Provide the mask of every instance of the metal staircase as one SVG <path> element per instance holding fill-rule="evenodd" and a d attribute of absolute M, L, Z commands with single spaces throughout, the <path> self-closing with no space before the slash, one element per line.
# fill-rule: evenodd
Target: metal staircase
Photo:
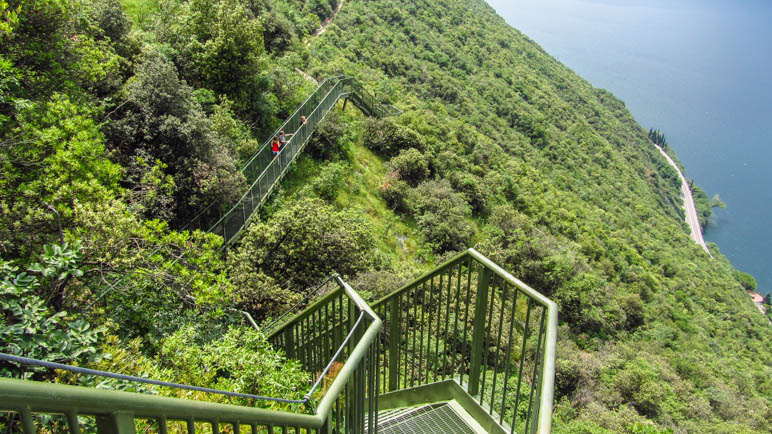
<path fill-rule="evenodd" d="M 377 103 L 374 97 L 355 79 L 351 77 L 336 76 L 326 79 L 262 145 L 241 170 L 250 186 L 238 201 L 226 211 L 215 204 L 208 204 L 184 229 L 208 231 L 223 236 L 225 247 L 237 240 L 257 209 L 264 203 L 286 173 L 289 167 L 306 145 L 316 127 L 340 99 L 348 99 L 368 116 L 383 117 L 398 114 L 399 110 L 392 106 Z M 272 138 L 277 136 L 282 130 L 292 135 L 276 157 L 272 154 L 270 143 Z M 307 122 L 301 121 L 304 116 Z"/>
<path fill-rule="evenodd" d="M 82 416 L 93 417 L 98 433 L 172 432 L 295 433 L 419 433 L 423 432 L 476 433 L 550 433 L 558 310 L 555 304 L 508 273 L 471 248 L 370 306 L 338 276 L 334 276 L 335 288 L 269 334 L 269 341 L 316 376 L 302 400 L 251 396 L 255 406 L 260 408 L 162 397 L 145 394 L 0 378 L 0 412 L 18 413 L 24 433 L 38 432 L 37 421 L 41 415 L 59 415 L 72 434 L 82 432 Z"/>

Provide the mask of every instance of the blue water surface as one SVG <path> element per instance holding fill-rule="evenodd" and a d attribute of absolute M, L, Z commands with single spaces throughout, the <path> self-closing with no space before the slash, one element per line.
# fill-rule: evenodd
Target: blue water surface
<path fill-rule="evenodd" d="M 760 0 L 606 0 L 487 0 L 507 22 L 541 45 L 545 50 L 596 86 L 610 90 L 624 101 L 642 127 L 661 129 L 686 169 L 686 175 L 704 189 L 711 198 L 716 192 L 729 207 L 716 211 L 705 233 L 706 240 L 715 242 L 736 267 L 754 275 L 763 294 L 772 289 L 772 117 L 772 1 Z"/>

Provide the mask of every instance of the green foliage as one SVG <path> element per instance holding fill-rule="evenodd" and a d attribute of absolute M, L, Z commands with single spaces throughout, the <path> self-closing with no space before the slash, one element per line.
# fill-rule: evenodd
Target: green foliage
<path fill-rule="evenodd" d="M 152 16 L 159 8 L 159 0 L 121 0 L 122 8 L 134 24 L 142 28 L 146 27 Z"/>
<path fill-rule="evenodd" d="M 699 187 L 690 182 L 690 187 L 700 223 L 703 230 L 706 227 L 712 212 L 713 205 L 709 202 L 707 194 Z"/>
<path fill-rule="evenodd" d="M 260 143 L 252 137 L 246 125 L 235 117 L 235 113 L 232 110 L 232 104 L 228 99 L 224 99 L 218 104 L 213 106 L 213 111 L 210 117 L 212 130 L 224 139 L 232 143 L 235 147 L 240 168 L 259 150 Z"/>
<path fill-rule="evenodd" d="M 429 176 L 429 168 L 427 159 L 421 152 L 414 148 L 408 148 L 400 151 L 398 155 L 389 160 L 389 165 L 396 178 L 404 180 L 410 185 L 414 187 Z"/>
<path fill-rule="evenodd" d="M 142 338 L 146 350 L 151 351 L 158 346 L 163 338 L 186 323 L 214 324 L 214 328 L 225 326 L 222 321 L 224 313 L 233 305 L 232 286 L 226 279 L 222 257 L 218 251 L 222 238 L 197 231 L 192 233 L 171 231 L 166 223 L 155 221 L 143 221 L 118 200 L 107 203 L 77 205 L 75 212 L 75 228 L 69 236 L 83 240 L 83 253 L 93 265 L 79 284 L 68 289 L 68 294 L 72 299 L 89 300 L 80 307 L 103 322 L 108 320 L 116 326 L 113 332 L 123 339 Z"/>
<path fill-rule="evenodd" d="M 412 212 L 416 219 L 418 225 L 427 242 L 435 252 L 443 252 L 451 250 L 459 250 L 467 248 L 475 229 L 465 218 L 470 214 L 470 210 L 463 196 L 452 189 L 448 181 L 426 181 L 418 186 L 413 193 L 411 204 Z"/>
<path fill-rule="evenodd" d="M 53 310 L 50 301 L 59 297 L 70 279 L 82 277 L 80 244 L 63 245 L 45 245 L 45 252 L 41 257 L 42 263 L 34 263 L 27 269 L 31 274 L 24 272 L 18 273 L 19 268 L 11 263 L 0 259 L 0 334 L 0 351 L 15 355 L 62 363 L 81 363 L 97 360 L 101 357 L 96 343 L 105 330 L 103 327 L 94 327 L 79 315 L 72 315 L 63 310 Z M 38 369 L 4 362 L 0 368 L 0 376 L 43 379 L 51 376 Z"/>
<path fill-rule="evenodd" d="M 754 277 L 747 273 L 737 270 L 733 270 L 733 275 L 735 279 L 739 282 L 746 291 L 755 291 L 757 288 L 757 283 Z"/>
<path fill-rule="evenodd" d="M 722 202 L 718 194 L 715 194 L 712 198 L 710 202 L 710 207 L 712 208 L 716 208 L 716 207 L 724 209 L 726 208 L 726 203 Z"/>
<path fill-rule="evenodd" d="M 269 84 L 265 75 L 267 68 L 262 37 L 263 29 L 261 22 L 250 7 L 250 2 L 243 0 L 192 0 L 188 1 L 168 0 L 163 3 L 156 16 L 153 32 L 160 42 L 167 44 L 173 49 L 174 63 L 178 66 L 182 79 L 195 88 L 205 87 L 220 95 L 227 95 L 237 112 L 252 117 L 267 126 L 265 117 L 275 115 L 277 107 L 266 92 Z"/>
<path fill-rule="evenodd" d="M 250 225 L 239 247 L 228 253 L 228 267 L 229 275 L 236 288 L 240 303 L 260 316 L 276 313 L 282 308 L 284 301 L 295 299 L 294 293 L 301 292 L 334 272 L 344 275 L 353 275 L 373 266 L 373 250 L 375 243 L 368 224 L 357 212 L 344 210 L 336 211 L 333 207 L 318 199 L 297 198 L 266 221 Z M 287 293 L 279 298 L 276 293 Z"/>
<path fill-rule="evenodd" d="M 232 327 L 220 338 L 206 342 L 201 342 L 199 330 L 189 326 L 179 330 L 164 340 L 159 357 L 160 366 L 173 371 L 176 381 L 188 384 L 204 384 L 214 388 L 236 392 L 291 399 L 301 399 L 307 390 L 309 377 L 300 367 L 299 362 L 285 359 L 273 351 L 263 334 L 247 327 Z M 260 406 L 268 406 L 269 402 L 255 402 Z M 215 397 L 215 400 L 227 400 L 223 397 Z"/>
<path fill-rule="evenodd" d="M 304 41 L 337 6 L 337 1 L 263 0 L 124 0 L 140 30 L 132 33 L 116 1 L 0 0 L 0 251 L 20 268 L 4 270 L 3 320 L 29 303 L 25 322 L 44 334 L 0 339 L 44 343 L 56 355 L 59 336 L 80 334 L 81 363 L 179 381 L 292 395 L 307 378 L 267 347 L 263 338 L 229 326 L 241 321 L 230 309 L 243 307 L 263 317 L 283 311 L 304 289 L 337 270 L 374 297 L 452 251 L 472 245 L 560 305 L 560 321 L 554 432 L 769 432 L 772 413 L 770 328 L 737 285 L 752 286 L 718 253 L 713 261 L 689 240 L 682 216 L 679 179 L 617 97 L 591 86 L 508 25 L 482 0 L 347 2 L 323 35 Z M 273 201 L 225 261 L 219 252 L 222 240 L 214 235 L 171 231 L 212 200 L 224 204 L 244 190 L 237 167 L 313 87 L 294 68 L 318 78 L 343 72 L 357 77 L 377 95 L 401 106 L 400 117 L 360 122 L 355 109 L 334 113 L 319 129 L 303 158 Z M 112 335 L 95 351 L 97 329 L 82 324 L 104 324 Z M 38 257 L 32 255 L 57 238 L 72 243 Z M 701 214 L 712 204 L 694 188 Z M 667 144 L 660 132 L 650 139 Z M 98 352 L 114 355 L 96 362 Z"/>
<path fill-rule="evenodd" d="M 133 212 L 148 218 L 155 218 L 163 220 L 171 220 L 174 216 L 174 195 L 175 186 L 173 177 L 165 172 L 168 166 L 159 159 L 154 159 L 143 150 L 139 150 L 132 161 L 128 164 L 126 181 L 131 187 L 125 192 L 126 199 L 132 208 Z"/>
<path fill-rule="evenodd" d="M 49 241 L 71 222 L 74 203 L 78 201 L 95 202 L 111 199 L 119 193 L 118 181 L 122 168 L 108 160 L 101 133 L 92 117 L 94 113 L 91 109 L 74 102 L 62 95 L 55 95 L 50 101 L 26 108 L 20 112 L 18 125 L 11 133 L 15 140 L 0 151 L 3 156 L 2 163 L 4 176 L 0 180 L 0 220 L 0 237 L 7 250 L 15 250 L 27 243 L 43 243 Z"/>
<path fill-rule="evenodd" d="M 8 36 L 13 32 L 13 28 L 17 25 L 19 20 L 18 16 L 21 11 L 21 5 L 19 5 L 14 9 L 9 9 L 7 1 L 0 1 L 0 38 Z"/>
<path fill-rule="evenodd" d="M 648 136 L 651 141 L 666 150 L 669 150 L 669 146 L 665 136 L 660 130 L 654 129 L 649 129 Z"/>
<path fill-rule="evenodd" d="M 332 110 L 316 128 L 306 147 L 306 151 L 315 158 L 320 159 L 340 159 L 346 156 L 346 151 L 343 145 L 343 138 L 346 126 L 337 110 Z"/>
<path fill-rule="evenodd" d="M 679 176 L 650 142 L 666 143 L 639 127 L 621 101 L 607 91 L 594 88 L 503 21 L 484 1 L 395 1 L 387 2 L 348 1 L 326 32 L 311 44 L 305 71 L 319 77 L 341 71 L 364 78 L 381 97 L 396 102 L 403 112 L 398 119 L 367 121 L 361 141 L 385 159 L 413 146 L 426 156 L 433 179 L 414 188 L 391 172 L 384 173 L 376 188 L 387 205 L 420 228 L 425 242 L 436 250 L 442 239 L 433 233 L 450 219 L 426 217 L 419 204 L 437 195 L 437 188 L 420 189 L 427 182 L 444 183 L 460 198 L 456 222 L 476 223 L 479 229 L 473 241 L 481 252 L 559 304 L 562 327 L 559 341 L 573 345 L 558 351 L 561 393 L 554 424 L 556 432 L 620 432 L 651 429 L 695 432 L 768 431 L 771 397 L 765 377 L 770 377 L 769 326 L 739 292 L 728 261 L 718 255 L 714 262 L 690 241 L 683 217 Z M 706 397 L 714 395 L 722 397 L 713 406 Z M 693 366 L 699 373 L 692 375 L 684 365 Z M 453 236 L 470 233 L 453 229 Z M 452 200 L 442 208 L 455 208 Z"/>
<path fill-rule="evenodd" d="M 400 179 L 399 174 L 395 172 L 390 172 L 386 177 L 383 183 L 379 188 L 379 192 L 381 196 L 393 211 L 399 213 L 409 213 L 410 209 L 410 192 L 412 191 L 409 185 L 404 180 Z"/>
<path fill-rule="evenodd" d="M 93 9 L 93 13 L 95 22 L 101 29 L 105 37 L 110 38 L 111 41 L 118 42 L 124 39 L 127 35 L 131 27 L 131 23 L 127 15 L 122 8 L 120 0 L 100 0 L 94 2 Z"/>
<path fill-rule="evenodd" d="M 186 223 L 196 214 L 196 208 L 213 202 L 218 206 L 232 203 L 239 198 L 245 188 L 243 175 L 237 170 L 237 150 L 232 141 L 217 132 L 199 104 L 194 100 L 192 89 L 180 81 L 174 66 L 164 55 L 151 47 L 147 47 L 139 61 L 136 75 L 125 84 L 122 94 L 122 101 L 113 113 L 114 121 L 104 126 L 111 145 L 120 152 L 119 160 L 128 166 L 138 158 L 160 160 L 166 167 L 165 172 L 173 177 L 175 189 L 174 194 L 174 224 Z M 234 134 L 233 129 L 226 126 L 227 106 L 217 112 L 217 126 L 222 132 Z M 162 215 L 163 210 L 150 210 L 150 215 Z"/>
<path fill-rule="evenodd" d="M 371 119 L 367 122 L 364 133 L 364 141 L 368 148 L 384 156 L 390 157 L 398 154 L 401 150 L 409 148 L 415 148 L 420 151 L 424 149 L 424 141 L 418 133 L 411 129 L 393 122 L 389 117 L 382 119 Z"/>
<path fill-rule="evenodd" d="M 308 186 L 311 191 L 322 199 L 328 202 L 334 202 L 339 190 L 345 181 L 349 172 L 350 168 L 347 163 L 339 162 L 334 162 L 323 166 L 318 175 L 312 180 Z"/>

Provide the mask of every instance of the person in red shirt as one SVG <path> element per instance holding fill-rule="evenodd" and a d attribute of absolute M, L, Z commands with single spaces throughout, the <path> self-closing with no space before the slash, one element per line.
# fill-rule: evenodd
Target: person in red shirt
<path fill-rule="evenodd" d="M 271 147 L 273 156 L 274 156 L 278 155 L 280 148 L 280 141 L 278 136 L 276 136 L 271 142 Z"/>

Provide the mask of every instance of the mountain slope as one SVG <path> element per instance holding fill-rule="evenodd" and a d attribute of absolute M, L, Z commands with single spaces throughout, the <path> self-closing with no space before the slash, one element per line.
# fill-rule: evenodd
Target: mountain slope
<path fill-rule="evenodd" d="M 680 207 L 677 177 L 619 100 L 581 79 L 503 21 L 483 1 L 425 1 L 347 2 L 326 33 L 311 45 L 307 71 L 318 76 L 342 70 L 372 84 L 373 90 L 405 111 L 396 122 L 421 137 L 420 146 L 403 140 L 403 152 L 412 146 L 420 152 L 413 159 L 427 158 L 434 181 L 420 181 L 397 192 L 386 178 L 382 193 L 389 204 L 420 224 L 429 208 L 409 203 L 436 191 L 422 185 L 444 179 L 465 198 L 481 231 L 473 238 L 481 251 L 560 304 L 562 328 L 559 350 L 556 430 L 633 430 L 653 422 L 664 430 L 717 432 L 770 429 L 772 356 L 766 345 L 772 333 L 732 276 L 730 264 L 712 247 L 719 260 L 713 261 L 690 240 Z M 441 252 L 451 247 L 434 243 L 434 251 Z M 401 149 L 381 153 L 388 159 Z M 400 211 L 400 198 L 407 200 L 408 206 Z M 365 136 L 366 145 L 378 135 Z"/>

